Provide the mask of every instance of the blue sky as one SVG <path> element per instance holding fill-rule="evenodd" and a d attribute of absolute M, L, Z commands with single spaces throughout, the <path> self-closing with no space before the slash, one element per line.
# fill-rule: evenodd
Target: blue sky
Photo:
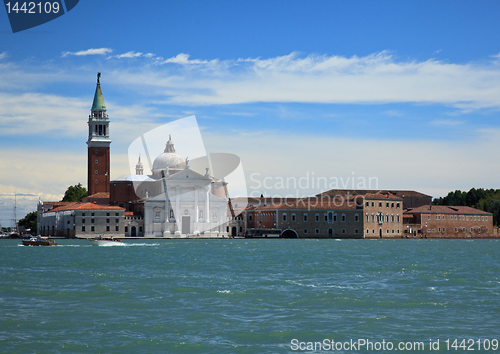
<path fill-rule="evenodd" d="M 427 1 L 411 2 L 389 1 L 116 1 L 81 1 L 71 12 L 43 25 L 13 35 L 5 11 L 0 11 L 0 223 L 7 226 L 12 218 L 13 194 L 17 192 L 21 216 L 36 208 L 36 200 L 59 200 L 69 184 L 86 183 L 86 123 L 95 88 L 96 72 L 102 72 L 102 90 L 111 121 L 111 179 L 128 173 L 127 147 L 140 134 L 167 122 L 196 114 L 207 151 L 235 153 L 241 157 L 249 185 L 249 193 L 271 195 L 297 193 L 278 184 L 280 178 L 334 177 L 341 180 L 377 177 L 379 189 L 415 189 L 439 198 L 454 189 L 468 190 L 473 187 L 500 188 L 497 158 L 500 142 L 500 4 L 495 1 Z M 299 196 L 322 191 L 312 185 L 299 191 Z M 271 189 L 258 186 L 266 178 Z"/>

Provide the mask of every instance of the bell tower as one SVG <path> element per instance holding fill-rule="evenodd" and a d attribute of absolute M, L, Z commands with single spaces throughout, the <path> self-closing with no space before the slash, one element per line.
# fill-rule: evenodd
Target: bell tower
<path fill-rule="evenodd" d="M 97 73 L 97 84 L 92 107 L 88 122 L 89 131 L 87 143 L 88 147 L 88 176 L 87 187 L 89 196 L 100 192 L 109 193 L 110 171 L 110 147 L 111 141 L 109 137 L 109 119 L 107 115 L 103 97 L 100 85 L 100 79 L 101 73 Z"/>

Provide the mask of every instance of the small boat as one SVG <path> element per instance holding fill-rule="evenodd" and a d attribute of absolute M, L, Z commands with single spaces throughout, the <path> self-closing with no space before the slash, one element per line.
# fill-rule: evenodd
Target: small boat
<path fill-rule="evenodd" d="M 123 245 L 122 241 L 120 239 L 116 239 L 112 237 L 104 237 L 100 236 L 98 237 L 88 239 L 91 241 L 93 245 L 102 246 L 108 246 Z"/>
<path fill-rule="evenodd" d="M 54 246 L 58 244 L 56 243 L 49 238 L 43 238 L 40 236 L 33 236 L 28 239 L 22 240 L 22 244 L 26 246 Z"/>

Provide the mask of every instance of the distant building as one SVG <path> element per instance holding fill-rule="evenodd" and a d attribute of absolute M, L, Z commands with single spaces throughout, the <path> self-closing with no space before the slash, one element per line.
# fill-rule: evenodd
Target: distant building
<path fill-rule="evenodd" d="M 100 235 L 109 237 L 112 236 L 122 236 L 124 233 L 124 218 L 125 210 L 119 207 L 98 205 L 93 203 L 72 202 L 50 208 L 44 212 L 44 205 L 48 206 L 48 203 L 39 202 L 38 207 L 39 222 L 38 225 L 38 234 L 45 236 L 76 237 L 94 237 Z"/>
<path fill-rule="evenodd" d="M 411 208 L 405 211 L 404 215 L 405 223 L 405 234 L 411 237 L 444 238 L 482 238 L 493 237 L 495 232 L 493 226 L 493 214 L 465 206 L 453 206 L 427 205 L 416 208 Z"/>
<path fill-rule="evenodd" d="M 283 200 L 276 204 L 264 205 L 264 199 L 257 200 L 259 205 L 250 201 L 252 205 L 246 208 L 243 214 L 246 221 L 246 232 L 265 234 L 263 230 L 276 229 L 280 230 L 281 237 L 288 238 L 401 238 L 403 230 L 403 199 L 387 192 L 379 191 L 375 193 L 366 193 L 362 196 L 358 194 L 357 196 L 337 195 L 333 196 L 325 195 L 308 198 Z"/>

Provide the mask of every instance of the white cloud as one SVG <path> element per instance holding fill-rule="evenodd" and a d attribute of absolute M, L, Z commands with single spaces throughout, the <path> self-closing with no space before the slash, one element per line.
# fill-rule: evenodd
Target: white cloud
<path fill-rule="evenodd" d="M 7 52 L 2 52 L 0 55 L 0 60 L 7 57 Z"/>
<path fill-rule="evenodd" d="M 112 52 L 113 50 L 109 48 L 96 48 L 98 49 L 91 48 L 93 49 L 84 50 L 76 52 L 63 52 L 62 57 L 65 57 L 71 55 L 77 56 L 96 55 L 104 55 Z"/>
<path fill-rule="evenodd" d="M 186 65 L 202 64 L 206 64 L 209 63 L 213 64 L 219 62 L 216 59 L 211 61 L 197 59 L 191 60 L 189 59 L 190 55 L 185 53 L 181 53 L 177 55 L 177 56 L 169 58 L 162 62 L 162 64 L 166 64 L 171 63 Z"/>
<path fill-rule="evenodd" d="M 319 55 L 312 54 L 304 57 L 295 52 L 288 55 L 265 59 L 208 60 L 193 59 L 187 54 L 181 53 L 162 62 L 163 65 L 146 67 L 139 70 L 116 72 L 116 79 L 127 84 L 144 85 L 156 88 L 151 94 L 165 97 L 164 104 L 207 105 L 218 105 L 260 102 L 282 102 L 362 104 L 409 103 L 444 104 L 468 112 L 479 109 L 500 107 L 500 68 L 495 62 L 456 64 L 431 59 L 424 61 L 399 61 L 386 51 L 363 57 L 350 57 Z"/>
<path fill-rule="evenodd" d="M 143 56 L 143 54 L 144 53 L 131 51 L 126 53 L 114 56 L 114 58 L 119 58 L 117 59 L 124 58 L 135 58 Z M 151 54 L 150 52 L 149 54 Z"/>
<path fill-rule="evenodd" d="M 448 119 L 444 119 L 442 120 L 435 120 L 430 122 L 431 124 L 441 126 L 450 126 L 448 127 L 460 125 L 464 124 L 464 121 L 454 120 Z"/>
<path fill-rule="evenodd" d="M 36 135 L 51 131 L 52 133 L 63 132 L 68 135 L 78 135 L 85 134 L 85 125 L 86 117 L 90 108 L 90 99 L 82 100 L 76 98 L 66 97 L 56 95 L 33 93 L 25 93 L 17 95 L 0 92 L 0 125 L 3 127 L 0 131 L 0 136 L 5 136 Z"/>

